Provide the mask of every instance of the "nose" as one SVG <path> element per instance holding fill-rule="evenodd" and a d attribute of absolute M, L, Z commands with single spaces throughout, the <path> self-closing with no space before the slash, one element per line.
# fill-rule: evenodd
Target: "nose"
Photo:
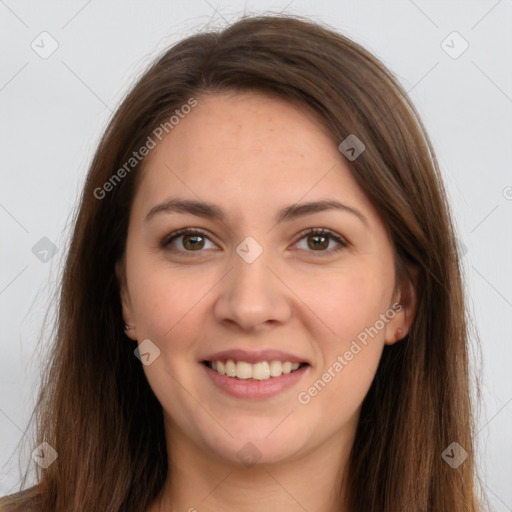
<path fill-rule="evenodd" d="M 256 331 L 287 322 L 290 318 L 292 309 L 291 304 L 292 293 L 274 267 L 267 252 L 263 252 L 258 258 L 250 263 L 234 252 L 232 268 L 219 284 L 218 295 L 214 307 L 214 314 L 217 321 L 232 327 L 236 326 L 245 331 Z"/>

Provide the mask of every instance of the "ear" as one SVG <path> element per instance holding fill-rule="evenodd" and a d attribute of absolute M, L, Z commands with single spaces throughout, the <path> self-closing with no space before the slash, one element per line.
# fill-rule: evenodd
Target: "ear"
<path fill-rule="evenodd" d="M 391 345 L 406 337 L 409 332 L 416 312 L 417 304 L 417 285 L 418 271 L 417 267 L 407 266 L 408 275 L 403 281 L 398 290 L 397 290 L 390 306 L 390 311 L 394 310 L 394 315 L 387 315 L 390 319 L 386 326 L 385 333 L 385 345 Z"/>
<path fill-rule="evenodd" d="M 125 334 L 130 338 L 135 341 L 137 340 L 135 323 L 134 319 L 133 310 L 130 298 L 126 280 L 125 262 L 124 257 L 115 263 L 115 272 L 119 286 L 123 318 L 125 323 L 133 328 L 125 330 Z"/>

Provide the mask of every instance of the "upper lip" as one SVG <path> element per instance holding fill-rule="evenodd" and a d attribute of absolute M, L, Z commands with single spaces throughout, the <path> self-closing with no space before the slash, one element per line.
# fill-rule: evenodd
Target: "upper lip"
<path fill-rule="evenodd" d="M 223 361 L 227 360 L 242 361 L 253 364 L 264 361 L 279 361 L 284 362 L 288 361 L 294 363 L 309 363 L 305 359 L 295 355 L 278 350 L 271 349 L 267 350 L 249 351 L 241 349 L 232 349 L 214 353 L 204 358 L 203 361 Z"/>

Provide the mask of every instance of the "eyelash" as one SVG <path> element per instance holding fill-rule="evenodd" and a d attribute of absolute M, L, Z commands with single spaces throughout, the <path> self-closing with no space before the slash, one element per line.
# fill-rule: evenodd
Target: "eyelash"
<path fill-rule="evenodd" d="M 333 232 L 324 228 L 311 228 L 299 233 L 297 242 L 308 236 L 325 236 L 339 243 L 339 247 L 335 249 L 315 251 L 311 250 L 306 252 L 317 252 L 329 255 L 337 253 L 347 247 L 349 244 L 345 239 Z M 191 257 L 196 252 L 204 252 L 200 250 L 196 251 L 189 251 L 177 249 L 170 246 L 171 242 L 182 236 L 190 234 L 201 235 L 211 241 L 207 233 L 197 228 L 183 228 L 164 237 L 161 242 L 160 246 L 173 253 L 185 254 L 187 257 Z"/>

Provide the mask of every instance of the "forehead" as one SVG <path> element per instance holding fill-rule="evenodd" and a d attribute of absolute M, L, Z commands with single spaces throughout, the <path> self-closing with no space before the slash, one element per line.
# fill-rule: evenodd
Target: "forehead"
<path fill-rule="evenodd" d="M 246 92 L 240 93 L 206 94 L 197 96 L 197 106 L 170 131 L 146 159 L 136 203 L 147 208 L 171 195 L 224 203 L 231 207 L 233 214 L 240 214 L 248 209 L 274 209 L 281 204 L 289 204 L 304 200 L 334 198 L 366 208 L 368 214 L 376 213 L 350 172 L 348 165 L 339 151 L 335 140 L 318 117 L 309 109 L 282 99 L 260 93 Z"/>

